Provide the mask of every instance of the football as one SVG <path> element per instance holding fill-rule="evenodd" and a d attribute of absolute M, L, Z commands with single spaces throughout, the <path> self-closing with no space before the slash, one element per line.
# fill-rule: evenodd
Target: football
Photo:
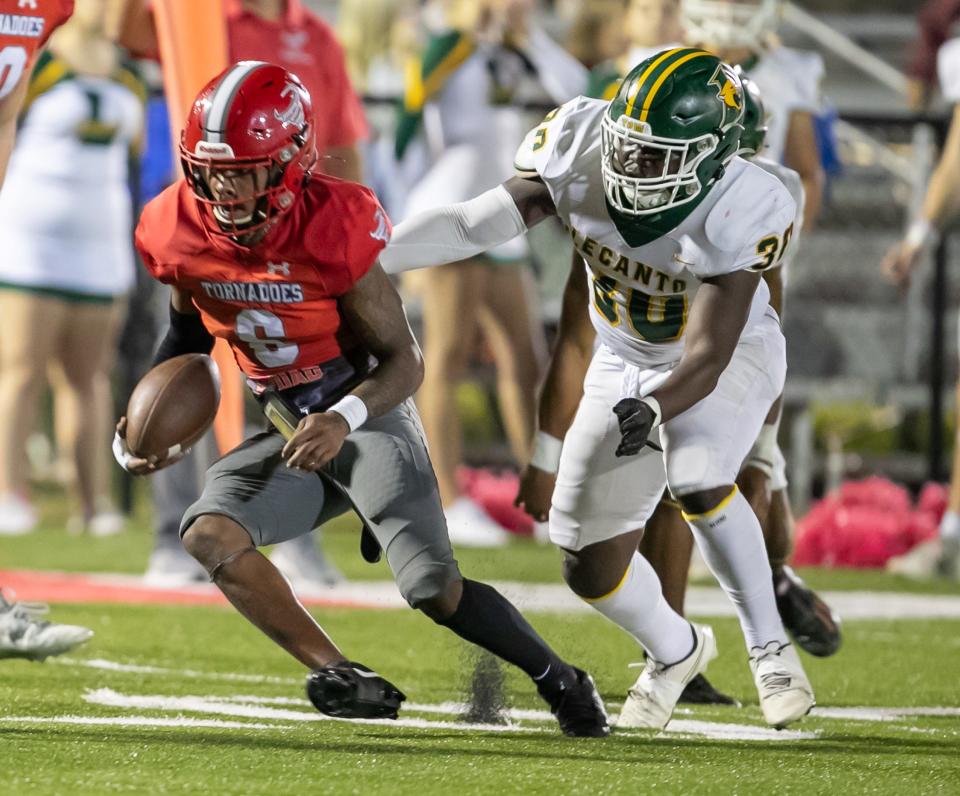
<path fill-rule="evenodd" d="M 136 386 L 128 402 L 126 436 L 127 448 L 136 456 L 146 458 L 153 456 L 164 457 L 191 446 L 208 430 L 217 413 L 220 397 L 220 381 L 217 366 L 209 356 L 195 353 L 175 357 L 161 363 L 149 371 Z"/>

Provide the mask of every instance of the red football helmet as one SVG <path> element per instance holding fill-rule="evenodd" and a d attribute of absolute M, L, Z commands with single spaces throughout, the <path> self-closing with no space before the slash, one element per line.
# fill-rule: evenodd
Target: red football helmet
<path fill-rule="evenodd" d="M 242 61 L 231 66 L 207 84 L 194 101 L 181 137 L 180 150 L 184 174 L 198 201 L 205 226 L 211 234 L 233 237 L 250 233 L 272 223 L 295 204 L 317 159 L 311 98 L 300 80 L 282 67 L 259 61 Z"/>

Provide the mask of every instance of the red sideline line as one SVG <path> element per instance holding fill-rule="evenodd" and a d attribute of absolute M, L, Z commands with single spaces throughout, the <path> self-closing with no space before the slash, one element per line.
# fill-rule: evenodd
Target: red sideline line
<path fill-rule="evenodd" d="M 0 570 L 0 587 L 8 593 L 14 593 L 17 600 L 56 603 L 71 603 L 197 605 L 228 605 L 227 600 L 213 584 L 201 584 L 179 588 L 152 587 L 141 583 L 134 576 L 118 576 L 46 571 Z M 333 596 L 309 596 L 301 599 L 306 604 L 326 607 L 371 608 L 371 604 Z"/>

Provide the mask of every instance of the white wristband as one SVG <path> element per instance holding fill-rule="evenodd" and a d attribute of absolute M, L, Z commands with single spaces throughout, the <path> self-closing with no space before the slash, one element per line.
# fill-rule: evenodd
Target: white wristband
<path fill-rule="evenodd" d="M 129 472 L 130 461 L 134 458 L 127 447 L 124 439 L 120 436 L 119 432 L 116 432 L 111 446 L 114 457 L 118 464 L 125 470 Z"/>
<path fill-rule="evenodd" d="M 558 471 L 563 441 L 543 431 L 538 431 L 535 436 L 533 453 L 531 458 L 530 465 L 548 473 L 554 474 Z"/>
<path fill-rule="evenodd" d="M 653 424 L 651 427 L 651 431 L 660 425 L 662 417 L 662 411 L 659 403 L 651 394 L 642 398 L 641 401 L 649 406 L 654 413 L 655 416 Z"/>
<path fill-rule="evenodd" d="M 920 249 L 935 245 L 939 239 L 939 234 L 936 228 L 932 225 L 930 221 L 924 218 L 918 218 L 909 227 L 905 237 L 905 242 L 908 247 L 914 249 Z"/>
<path fill-rule="evenodd" d="M 368 410 L 362 399 L 354 395 L 347 395 L 333 405 L 328 408 L 327 412 L 335 412 L 341 415 L 347 423 L 351 433 L 364 424 L 368 418 Z"/>

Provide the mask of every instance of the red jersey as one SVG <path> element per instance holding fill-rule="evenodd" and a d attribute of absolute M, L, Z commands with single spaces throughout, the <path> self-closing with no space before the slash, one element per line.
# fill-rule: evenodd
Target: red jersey
<path fill-rule="evenodd" d="M 372 267 L 391 234 L 391 223 L 372 192 L 363 186 L 314 173 L 295 207 L 282 216 L 263 242 L 250 249 L 205 234 L 194 195 L 183 179 L 179 180 L 146 205 L 136 230 L 136 245 L 150 274 L 160 281 L 189 291 L 209 333 L 229 342 L 240 370 L 258 387 L 271 386 L 282 389 L 321 379 L 326 362 L 367 356 L 343 321 L 337 301 Z"/>
<path fill-rule="evenodd" d="M 44 45 L 53 31 L 69 18 L 73 11 L 74 0 L 0 0 L 0 100 L 12 92 L 25 72 L 31 68 L 34 57 L 39 49 Z"/>

